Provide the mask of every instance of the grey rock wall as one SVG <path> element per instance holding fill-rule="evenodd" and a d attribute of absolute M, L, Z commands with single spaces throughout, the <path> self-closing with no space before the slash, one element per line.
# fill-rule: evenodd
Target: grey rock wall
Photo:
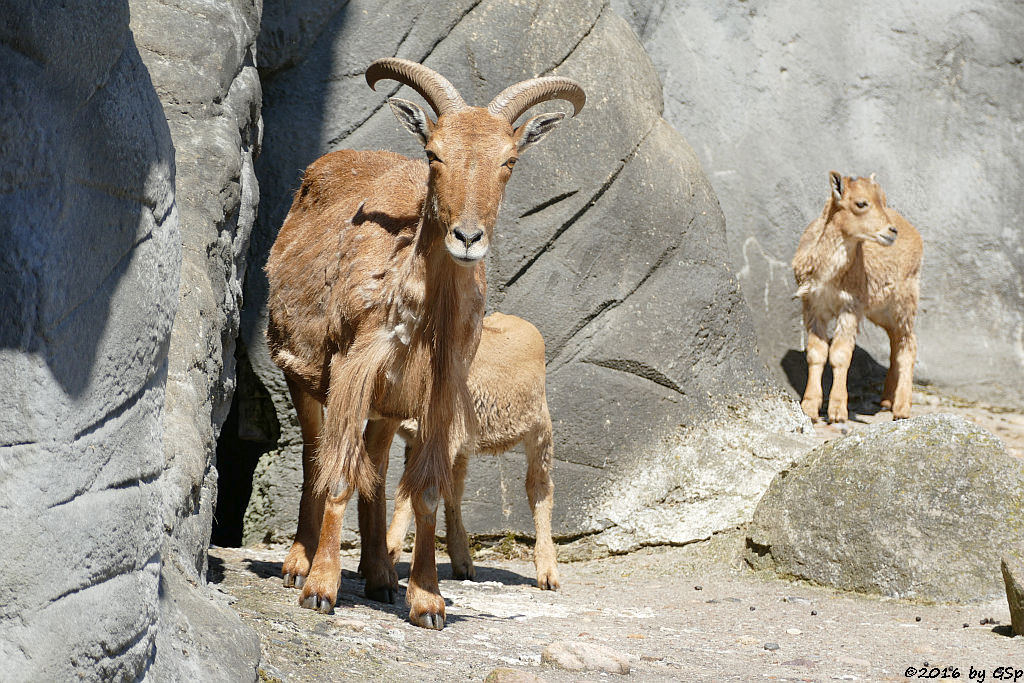
<path fill-rule="evenodd" d="M 258 640 L 204 581 L 216 477 L 212 462 L 216 436 L 230 401 L 244 258 L 258 195 L 251 161 L 258 148 L 260 88 L 253 62 L 259 3 L 138 2 L 0 4 L 0 233 L 5 248 L 0 256 L 0 375 L 6 388 L 0 400 L 0 530 L 8 541 L 0 561 L 0 657 L 4 680 L 253 680 L 259 656 Z"/>
<path fill-rule="evenodd" d="M 761 354 L 782 378 L 780 362 L 802 346 L 800 313 L 789 263 L 803 228 L 819 213 L 827 196 L 827 170 L 859 175 L 876 172 L 890 200 L 922 233 L 924 246 L 917 377 L 963 397 L 1016 407 L 1024 403 L 1024 234 L 1024 206 L 1017 188 L 1024 166 L 1024 151 L 1018 139 L 1024 122 L 1023 11 L 1019 3 L 994 1 L 972 3 L 911 1 L 895 6 L 878 0 L 827 8 L 806 0 L 686 3 L 680 0 L 612 0 L 639 35 L 663 79 L 666 119 L 695 143 L 696 152 L 721 202 L 728 228 L 729 253 L 753 312 Z M 884 333 L 868 324 L 858 340 L 882 366 L 888 365 L 888 344 Z"/>
<path fill-rule="evenodd" d="M 160 104 L 129 27 L 127 2 L 70 2 L 61 4 L 5 2 L 0 3 L 0 208 L 0 391 L 0 534 L 6 541 L 0 560 L 0 656 L 4 680 L 133 680 L 143 675 L 152 659 L 160 620 L 158 598 L 164 526 L 163 414 L 170 334 L 176 303 L 181 253 L 172 141 Z"/>
<path fill-rule="evenodd" d="M 245 259 L 259 195 L 253 164 L 261 141 L 261 90 L 256 67 L 255 41 L 259 30 L 261 3 L 245 0 L 212 3 L 206 0 L 183 0 L 170 5 L 156 0 L 131 0 L 131 26 L 163 106 L 175 148 L 177 167 L 176 193 L 182 244 L 182 277 L 170 342 L 163 450 L 164 474 L 163 518 L 167 535 L 162 550 L 160 629 L 151 676 L 157 680 L 215 679 L 240 680 L 254 677 L 260 649 L 255 636 L 205 584 L 208 548 L 217 493 L 215 461 L 216 438 L 226 417 L 235 385 L 235 340 L 238 330 Z"/>
<path fill-rule="evenodd" d="M 730 265 L 721 210 L 693 152 L 683 138 L 662 120 L 661 84 L 630 28 L 602 1 L 563 4 L 541 2 L 349 3 L 331 13 L 314 1 L 295 6 L 268 2 L 260 48 L 264 93 L 265 146 L 257 165 L 263 199 L 252 242 L 242 333 L 258 386 L 242 398 L 266 388 L 281 434 L 278 446 L 260 458 L 246 520 L 245 541 L 281 540 L 293 533 L 300 477 L 297 428 L 282 377 L 269 360 L 264 342 L 266 286 L 261 269 L 304 167 L 321 154 L 340 148 L 385 148 L 413 156 L 423 154 L 416 141 L 400 128 L 384 101 L 400 89 L 393 83 L 371 92 L 362 75 L 373 58 L 395 55 L 423 62 L 451 79 L 469 102 L 483 104 L 510 83 L 537 75 L 556 74 L 577 78 L 589 94 L 586 109 L 524 155 L 509 183 L 489 263 L 489 308 L 522 316 L 537 325 L 548 342 L 548 399 L 555 424 L 555 531 L 562 537 L 588 535 L 599 548 L 621 550 L 643 543 L 689 541 L 750 518 L 753 504 L 778 469 L 787 465 L 802 446 L 800 431 L 808 424 L 770 377 L 754 351 L 752 322 Z M 524 465 L 519 455 L 478 458 L 471 466 L 465 506 L 468 529 L 474 533 L 530 532 L 532 528 L 523 490 Z M 268 426 L 250 423 L 250 434 L 267 434 Z M 418 97 L 403 87 L 401 97 Z"/>

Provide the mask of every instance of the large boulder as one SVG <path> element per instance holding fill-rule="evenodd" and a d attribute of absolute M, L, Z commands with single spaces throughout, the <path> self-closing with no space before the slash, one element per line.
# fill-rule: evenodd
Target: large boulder
<path fill-rule="evenodd" d="M 181 249 L 174 190 L 175 170 L 171 136 L 160 104 L 129 27 L 128 2 L 72 2 L 61 3 L 3 2 L 0 6 L 0 220 L 0 430 L 0 534 L 0 661 L 4 680 L 137 680 L 152 661 L 159 625 L 159 582 L 164 529 L 163 414 L 168 367 L 168 344 L 177 300 Z"/>
<path fill-rule="evenodd" d="M 176 197 L 183 250 L 177 311 L 170 337 L 166 403 L 163 419 L 163 521 L 167 533 L 162 548 L 160 628 L 152 674 L 158 680 L 253 679 L 259 656 L 258 639 L 229 607 L 205 586 L 207 554 L 217 494 L 216 439 L 227 415 L 235 383 L 235 338 L 238 332 L 245 259 L 258 201 L 258 189 L 253 163 L 259 149 L 261 89 L 255 65 L 255 43 L 260 21 L 259 4 L 246 0 L 212 3 L 207 0 L 183 0 L 170 4 L 156 0 L 131 0 L 131 27 L 169 124 L 176 160 Z"/>
<path fill-rule="evenodd" d="M 623 550 L 645 543 L 689 541 L 745 521 L 771 477 L 800 451 L 806 421 L 771 378 L 756 355 L 753 325 L 730 265 L 721 210 L 688 143 L 662 119 L 661 85 L 651 64 L 629 27 L 601 0 L 558 5 L 535 1 L 516 3 L 467 1 L 448 3 L 352 2 L 330 13 L 320 1 L 302 3 L 305 23 L 268 1 L 261 47 L 266 142 L 257 166 L 263 199 L 252 242 L 242 332 L 255 386 L 239 388 L 239 431 L 270 450 L 258 461 L 245 527 L 245 540 L 284 540 L 293 532 L 301 477 L 298 430 L 281 374 L 269 359 L 264 341 L 266 285 L 261 269 L 304 167 L 323 153 L 340 148 L 387 148 L 418 158 L 423 151 L 395 120 L 384 100 L 393 94 L 416 99 L 416 93 L 391 83 L 370 91 L 362 75 L 376 57 L 395 55 L 424 63 L 448 77 L 470 103 L 485 104 L 506 85 L 540 74 L 567 75 L 581 81 L 589 97 L 585 110 L 524 155 L 507 190 L 488 267 L 490 309 L 519 315 L 536 324 L 547 340 L 548 397 L 555 427 L 555 533 L 564 536 L 589 535 L 601 549 Z M 467 527 L 474 533 L 532 532 L 521 455 L 483 456 L 471 464 L 465 504 Z M 260 394 L 268 410 L 250 409 Z M 243 411 L 258 418 L 246 423 Z"/>
<path fill-rule="evenodd" d="M 1019 561 L 1024 557 L 1024 462 L 1007 454 L 999 438 L 959 417 L 938 414 L 859 429 L 850 436 L 821 445 L 790 470 L 780 473 L 759 503 L 747 534 L 747 561 L 754 567 L 846 590 L 931 601 L 968 601 L 988 599 L 1004 592 L 999 562 L 1001 554 Z"/>
<path fill-rule="evenodd" d="M 876 171 L 891 203 L 919 228 L 925 241 L 917 375 L 963 397 L 1019 406 L 1024 402 L 1024 365 L 1020 360 L 1019 332 L 1024 326 L 1024 232 L 1007 227 L 1020 224 L 1018 181 L 1024 161 L 1024 148 L 1017 141 L 1024 119 L 1020 37 L 1024 31 L 1024 13 L 1017 4 L 990 0 L 966 4 L 952 0 L 913 0 L 894 7 L 883 0 L 831 7 L 826 13 L 813 0 L 784 0 L 772 3 L 613 0 L 640 36 L 663 79 L 667 120 L 690 139 L 722 203 L 728 227 L 729 254 L 751 306 L 763 357 L 781 375 L 785 355 L 802 345 L 800 313 L 789 263 L 803 228 L 819 214 L 828 194 L 827 170 L 865 175 Z M 869 324 L 858 339 L 881 365 L 889 364 L 886 334 Z"/>

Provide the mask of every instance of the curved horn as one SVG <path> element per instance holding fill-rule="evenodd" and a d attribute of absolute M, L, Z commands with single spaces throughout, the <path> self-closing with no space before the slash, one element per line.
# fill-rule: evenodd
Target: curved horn
<path fill-rule="evenodd" d="M 373 61 L 367 69 L 365 77 L 368 84 L 373 90 L 378 81 L 385 79 L 394 80 L 413 88 L 428 102 L 438 117 L 449 111 L 465 108 L 466 103 L 452 84 L 442 76 L 430 68 L 409 60 L 398 58 L 384 58 Z"/>
<path fill-rule="evenodd" d="M 529 108 L 541 102 L 554 99 L 561 99 L 570 102 L 574 108 L 573 117 L 580 112 L 586 102 L 586 96 L 581 86 L 574 80 L 562 77 L 541 77 L 520 82 L 507 88 L 497 95 L 487 107 L 490 113 L 504 118 L 511 124 Z"/>

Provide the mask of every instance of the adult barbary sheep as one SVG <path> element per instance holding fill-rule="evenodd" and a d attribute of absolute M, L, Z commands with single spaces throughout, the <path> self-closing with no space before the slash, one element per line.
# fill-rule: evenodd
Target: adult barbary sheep
<path fill-rule="evenodd" d="M 522 442 L 526 453 L 527 469 L 525 487 L 534 521 L 536 538 L 534 555 L 538 588 L 556 590 L 560 586 L 551 527 L 554 486 L 550 475 L 553 458 L 552 425 L 546 400 L 545 381 L 545 350 L 543 337 L 531 323 L 516 316 L 495 313 L 485 317 L 479 347 L 470 369 L 469 386 L 479 426 L 477 433 L 459 449 L 453 470 L 453 486 L 450 495 L 445 495 L 445 510 L 447 545 L 454 579 L 473 578 L 475 574 L 466 531 L 462 521 L 461 506 L 469 456 L 479 453 L 502 453 Z M 387 536 L 387 546 L 393 562 L 398 561 L 411 517 L 411 503 L 407 497 L 396 495 L 395 510 Z M 369 525 L 364 526 L 364 516 L 370 513 L 377 534 L 384 525 L 384 492 L 382 481 L 376 499 L 364 502 L 360 496 L 360 526 L 364 533 L 370 532 Z M 414 421 L 404 421 L 398 431 L 407 444 L 407 454 L 415 447 L 418 435 Z"/>
<path fill-rule="evenodd" d="M 890 366 L 885 380 L 881 408 L 892 410 L 894 419 L 909 418 L 914 364 L 916 357 L 916 339 L 913 328 L 918 305 L 922 242 L 919 232 L 895 210 L 887 206 L 885 192 L 872 178 L 843 177 L 833 170 L 829 175 L 832 190 L 821 215 L 806 228 L 792 262 L 807 334 L 808 379 L 801 405 L 804 412 L 817 421 L 822 400 L 821 379 L 826 358 L 833 368 L 833 383 L 829 398 L 828 421 L 845 422 L 848 417 L 847 374 L 861 320 L 865 317 L 885 329 L 890 339 Z M 834 319 L 835 331 L 829 345 L 827 328 Z"/>
<path fill-rule="evenodd" d="M 382 431 L 395 420 L 417 418 L 421 431 L 420 447 L 413 451 L 400 487 L 412 502 L 418 531 L 407 593 L 411 622 L 424 627 L 443 629 L 446 609 L 438 588 L 434 555 L 435 513 L 440 496 L 451 489 L 451 466 L 458 447 L 476 427 L 466 379 L 480 338 L 486 286 L 484 263 L 505 185 L 520 152 L 539 141 L 565 117 L 560 113 L 539 114 L 514 129 L 512 124 L 531 106 L 552 99 L 567 99 L 577 113 L 586 100 L 582 88 L 571 79 L 556 77 L 531 79 L 506 88 L 485 108 L 468 106 L 449 81 L 425 66 L 392 57 L 373 62 L 365 74 L 371 88 L 381 79 L 393 79 L 418 91 L 437 114 L 436 122 L 417 104 L 396 98 L 388 100 L 397 118 L 425 146 L 426 163 L 386 152 L 339 151 L 323 156 L 308 167 L 265 267 L 270 285 L 268 341 L 274 361 L 284 370 L 302 430 L 304 483 L 296 539 L 282 567 L 285 584 L 301 586 L 300 605 L 327 613 L 333 608 L 340 579 L 339 542 L 345 505 L 356 488 L 371 495 L 385 463 L 372 461 L 363 442 L 375 443 L 392 437 Z M 382 533 L 365 559 L 367 596 L 391 599 L 396 581 Z"/>

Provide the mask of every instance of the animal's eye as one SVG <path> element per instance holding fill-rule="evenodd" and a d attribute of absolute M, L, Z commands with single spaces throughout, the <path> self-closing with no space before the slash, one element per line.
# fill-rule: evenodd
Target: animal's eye
<path fill-rule="evenodd" d="M 507 160 L 503 165 L 511 170 L 515 165 L 517 161 L 517 157 L 512 157 Z"/>
<path fill-rule="evenodd" d="M 868 206 L 868 202 L 864 201 L 859 201 L 855 202 L 856 207 L 862 209 L 866 208 Z"/>
<path fill-rule="evenodd" d="M 433 152 L 429 150 L 424 150 L 428 161 L 430 163 L 436 162 L 443 163 L 439 157 Z"/>

